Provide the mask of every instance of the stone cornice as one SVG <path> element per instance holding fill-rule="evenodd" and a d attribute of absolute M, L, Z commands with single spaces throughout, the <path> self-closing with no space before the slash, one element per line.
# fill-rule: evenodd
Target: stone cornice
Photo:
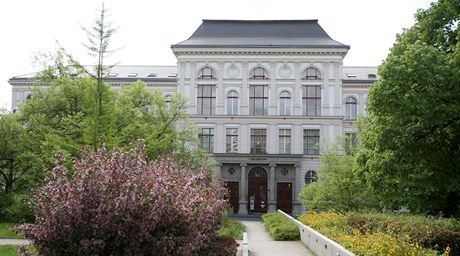
<path fill-rule="evenodd" d="M 250 48 L 223 48 L 216 49 L 208 48 L 173 48 L 174 55 L 175 54 L 177 58 L 181 55 L 339 55 L 343 57 L 348 53 L 348 49 L 333 48 L 294 48 L 296 49 L 288 48 L 283 49 L 263 48 L 256 48 L 258 49 Z"/>

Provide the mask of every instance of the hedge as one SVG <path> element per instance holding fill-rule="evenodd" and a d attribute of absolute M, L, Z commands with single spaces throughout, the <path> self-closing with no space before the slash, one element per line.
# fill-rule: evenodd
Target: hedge
<path fill-rule="evenodd" d="M 300 235 L 298 227 L 295 225 L 287 218 L 280 213 L 276 212 L 268 213 L 263 215 L 262 217 L 264 224 L 268 231 L 270 233 L 274 240 L 281 241 L 292 241 L 300 239 Z"/>

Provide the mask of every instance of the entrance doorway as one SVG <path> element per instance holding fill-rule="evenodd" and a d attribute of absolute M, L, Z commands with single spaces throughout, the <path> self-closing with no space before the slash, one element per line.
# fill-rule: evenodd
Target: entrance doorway
<path fill-rule="evenodd" d="M 255 167 L 249 171 L 248 178 L 248 193 L 249 213 L 266 213 L 268 205 L 267 198 L 267 172 L 263 168 L 259 167 Z"/>
<path fill-rule="evenodd" d="M 239 183 L 237 182 L 225 182 L 225 187 L 227 188 L 228 192 L 228 193 L 225 198 L 227 200 L 229 209 L 229 213 L 233 213 L 237 214 L 239 209 L 239 203 L 238 205 L 239 195 Z"/>
<path fill-rule="evenodd" d="M 281 182 L 277 183 L 277 209 L 279 209 L 287 213 L 292 213 L 292 183 L 288 182 Z"/>

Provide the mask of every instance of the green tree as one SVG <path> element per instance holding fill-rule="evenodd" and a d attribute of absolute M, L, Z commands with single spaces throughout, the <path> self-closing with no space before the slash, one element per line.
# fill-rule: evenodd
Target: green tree
<path fill-rule="evenodd" d="M 415 25 L 398 36 L 390 54 L 379 68 L 380 80 L 370 88 L 368 105 L 369 120 L 362 137 L 363 147 L 358 154 L 358 160 L 362 174 L 366 177 L 368 184 L 378 195 L 384 206 L 391 209 L 405 206 L 416 212 L 435 213 L 443 212 L 448 215 L 460 215 L 460 103 L 460 49 L 459 45 L 460 29 L 460 0 L 440 0 L 428 9 L 420 11 L 415 15 L 416 21 Z"/>
<path fill-rule="evenodd" d="M 356 152 L 356 147 L 350 147 L 346 137 L 341 142 L 343 149 L 337 144 L 331 145 L 321 156 L 321 165 L 317 173 L 317 181 L 306 185 L 299 194 L 299 199 L 308 210 L 331 210 L 344 211 L 373 208 L 377 206 L 375 199 L 371 190 L 367 189 L 366 185 L 363 179 L 357 169 L 357 164 L 355 154 L 341 154 L 346 152 Z"/>
<path fill-rule="evenodd" d="M 116 144 L 112 137 L 114 132 L 113 127 L 112 105 L 110 99 L 112 96 L 108 86 L 104 82 L 110 69 L 115 65 L 105 65 L 105 59 L 117 50 L 110 49 L 111 38 L 116 31 L 112 24 L 108 19 L 109 13 L 103 3 L 99 15 L 94 21 L 94 25 L 81 28 L 87 33 L 87 43 L 82 44 L 87 50 L 89 55 L 97 59 L 94 67 L 94 71 L 90 70 L 87 66 L 81 65 L 79 61 L 77 60 L 60 45 L 60 51 L 68 58 L 71 67 L 76 67 L 80 72 L 93 79 L 89 85 L 91 89 L 92 93 L 88 95 L 92 102 L 91 114 L 85 121 L 88 129 L 86 135 L 92 146 L 96 149 L 101 137 L 105 137 L 105 141 L 112 146 Z"/>

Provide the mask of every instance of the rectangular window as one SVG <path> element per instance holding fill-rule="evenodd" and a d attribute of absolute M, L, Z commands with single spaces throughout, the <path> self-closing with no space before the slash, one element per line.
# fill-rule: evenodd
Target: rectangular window
<path fill-rule="evenodd" d="M 291 130 L 289 129 L 280 129 L 279 132 L 279 154 L 290 154 L 291 150 Z"/>
<path fill-rule="evenodd" d="M 265 154 L 266 152 L 266 129 L 251 129 L 251 146 L 250 153 L 253 154 Z"/>
<path fill-rule="evenodd" d="M 317 85 L 304 85 L 303 88 L 302 105 L 303 103 L 302 109 L 303 107 L 303 115 L 310 116 L 319 116 L 321 113 L 321 86 Z"/>
<path fill-rule="evenodd" d="M 216 86 L 214 85 L 198 85 L 197 102 L 197 114 L 202 115 L 213 115 L 215 114 L 216 102 Z"/>
<path fill-rule="evenodd" d="M 250 110 L 249 108 L 250 115 L 267 115 L 268 113 L 268 86 L 266 85 L 250 85 L 249 106 Z"/>
<path fill-rule="evenodd" d="M 347 155 L 353 154 L 353 147 L 354 149 L 357 145 L 356 133 L 345 133 L 344 140 L 344 149 L 346 154 L 349 154 Z"/>
<path fill-rule="evenodd" d="M 226 131 L 226 152 L 229 153 L 237 153 L 238 151 L 238 129 L 236 128 L 227 128 Z"/>
<path fill-rule="evenodd" d="M 304 131 L 304 154 L 309 155 L 319 155 L 319 144 L 320 134 L 320 130 L 316 129 L 307 129 L 305 130 Z"/>
<path fill-rule="evenodd" d="M 211 153 L 213 152 L 214 136 L 214 129 L 212 128 L 202 128 L 199 133 L 198 136 L 200 143 L 200 148 L 204 150 L 206 152 Z"/>

